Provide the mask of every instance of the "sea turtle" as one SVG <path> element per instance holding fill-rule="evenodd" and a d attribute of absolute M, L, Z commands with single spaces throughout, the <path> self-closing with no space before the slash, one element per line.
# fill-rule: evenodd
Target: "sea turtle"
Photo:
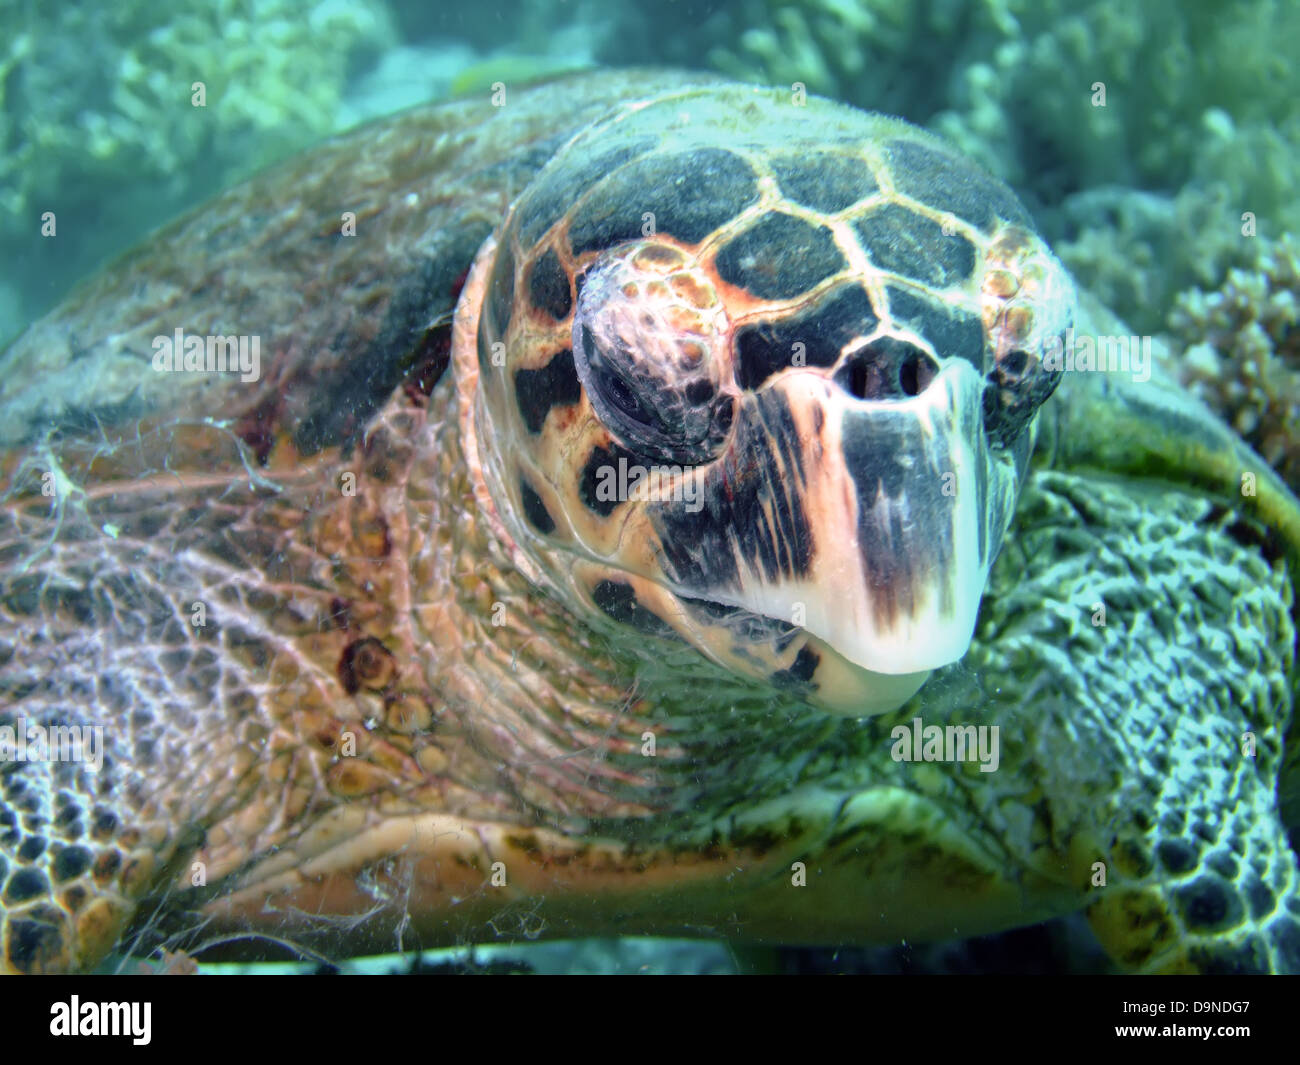
<path fill-rule="evenodd" d="M 223 195 L 125 256 L 19 337 L 3 356 L 0 623 L 0 963 L 17 971 L 88 968 L 117 944 L 191 946 L 219 929 L 342 953 L 538 935 L 686 934 L 755 942 L 850 944 L 972 935 L 1082 910 L 1119 965 L 1144 970 L 1300 970 L 1300 896 L 1277 791 L 1292 700 L 1295 499 L 1263 463 L 1154 364 L 1090 373 L 1077 338 L 1128 333 L 1080 295 L 1010 191 L 929 133 L 810 96 L 675 74 L 601 72 L 410 112 L 342 136 Z M 38 737 L 87 725 L 79 760 L 42 758 Z"/>

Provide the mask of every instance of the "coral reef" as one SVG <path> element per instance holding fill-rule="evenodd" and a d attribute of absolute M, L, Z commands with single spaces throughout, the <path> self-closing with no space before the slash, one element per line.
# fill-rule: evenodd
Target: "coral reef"
<path fill-rule="evenodd" d="M 1231 265 L 1243 263 L 1255 244 L 1242 234 L 1241 212 L 1223 185 L 1190 185 L 1171 195 L 1107 184 L 1071 195 L 1054 214 L 1055 250 L 1072 273 L 1110 309 L 1142 335 L 1151 335 L 1164 330 L 1166 316 L 1176 294 L 1192 285 L 1213 286 Z"/>
<path fill-rule="evenodd" d="M 795 82 L 862 107 L 895 113 L 935 129 L 1016 188 L 1083 284 L 1096 288 L 1141 330 L 1157 330 L 1173 293 L 1214 277 L 1231 256 L 1243 211 L 1254 212 L 1264 235 L 1300 231 L 1300 206 L 1290 192 L 1300 153 L 1300 75 L 1277 44 L 1300 36 L 1300 6 L 1260 0 L 1188 5 L 1171 0 L 1132 4 L 1113 0 L 731 0 L 702 21 L 695 44 L 712 66 L 736 77 L 785 85 Z M 663 41 L 664 59 L 688 61 L 679 42 Z"/>
<path fill-rule="evenodd" d="M 1178 371 L 1186 383 L 1224 417 L 1280 474 L 1291 488 L 1300 492 L 1300 443 L 1294 429 L 1300 422 L 1300 330 L 1296 324 L 1300 301 L 1300 241 L 1288 235 L 1277 241 L 1257 240 L 1251 265 L 1229 269 L 1220 287 L 1208 293 L 1198 288 L 1179 295 L 1169 317 L 1170 331 L 1184 348 Z"/>
<path fill-rule="evenodd" d="M 434 63 L 433 91 L 424 95 L 422 100 L 487 93 L 496 81 L 511 87 L 605 64 L 624 65 L 645 60 L 630 56 L 625 63 L 614 62 L 608 47 L 615 32 L 635 42 L 635 33 L 650 32 L 637 11 L 625 0 L 492 0 L 488 3 L 464 5 L 430 3 L 426 0 L 388 0 L 395 23 L 407 44 L 400 51 L 429 53 Z M 399 64 L 386 55 L 380 64 L 379 78 L 369 77 L 348 94 L 355 99 L 358 90 L 367 95 L 380 77 L 396 74 Z M 412 71 L 412 81 L 430 81 L 428 69 Z M 460 62 L 447 65 L 457 52 Z M 368 118 L 385 112 L 371 110 Z"/>
<path fill-rule="evenodd" d="M 810 90 L 934 126 L 1011 183 L 1039 191 L 1042 203 L 1055 203 L 1068 193 L 1107 182 L 1165 190 L 1191 179 L 1226 179 L 1262 212 L 1286 201 L 1300 126 L 1295 103 L 1300 77 L 1276 44 L 1300 33 L 1300 8 L 1268 0 L 1236 0 L 1210 5 L 1161 0 L 1136 5 L 1109 0 L 731 0 L 703 21 L 693 45 L 714 67 L 736 77 L 779 84 L 803 81 Z M 652 40 L 671 58 L 682 60 L 680 42 Z M 1243 168 L 1241 150 L 1250 151 L 1251 165 Z M 1104 103 L 1093 86 L 1105 85 Z"/>
<path fill-rule="evenodd" d="M 24 286 L 23 303 L 36 311 L 70 281 L 159 222 L 229 182 L 332 131 L 351 64 L 392 43 L 391 22 L 383 0 L 325 0 L 306 6 L 293 0 L 181 0 L 165 8 L 146 0 L 125 0 L 112 4 L 37 5 L 26 0 L 0 0 L 0 24 L 7 28 L 0 59 L 0 234 L 24 247 L 14 279 Z M 59 228 L 56 240 L 39 238 L 40 212 L 55 210 Z M 197 80 L 206 84 L 206 108 L 191 105 L 191 85 Z"/>
<path fill-rule="evenodd" d="M 1075 277 L 1141 333 L 1159 333 L 1176 293 L 1195 286 L 1209 291 L 1233 265 L 1246 269 L 1240 216 L 1253 212 L 1262 238 L 1300 231 L 1300 204 L 1290 192 L 1300 153 L 1300 74 L 1277 43 L 1300 36 L 1300 5 L 1258 0 L 1189 5 L 1173 0 L 736 0 L 704 4 L 674 0 L 508 0 L 467 8 L 404 0 L 179 0 L 168 13 L 145 0 L 64 6 L 56 19 L 29 0 L 0 0 L 0 23 L 10 28 L 0 56 L 0 235 L 24 240 L 0 319 L 0 335 L 53 299 L 65 284 L 160 221 L 253 169 L 339 128 L 427 99 L 592 63 L 706 66 L 745 80 L 792 85 L 931 126 L 1016 188 Z M 40 210 L 59 210 L 60 242 L 31 239 Z M 210 97 L 203 113 L 189 106 L 189 85 L 204 80 Z"/>

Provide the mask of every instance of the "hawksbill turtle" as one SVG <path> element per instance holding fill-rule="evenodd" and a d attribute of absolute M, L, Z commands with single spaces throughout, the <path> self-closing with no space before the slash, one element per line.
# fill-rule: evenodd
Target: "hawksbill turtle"
<path fill-rule="evenodd" d="M 115 947 L 192 944 L 198 928 L 350 952 L 540 935 L 683 934 L 756 942 L 860 944 L 970 936 L 1082 910 L 1118 966 L 1147 972 L 1300 970 L 1300 908 L 1284 752 L 1293 696 L 1296 501 L 1266 465 L 1154 363 L 1149 377 L 1066 366 L 1079 337 L 1128 333 L 1073 285 L 1012 192 L 927 132 L 817 98 L 675 74 L 601 71 L 483 100 L 428 106 L 343 135 L 220 196 L 117 261 L 20 336 L 2 357 L 0 436 L 0 967 L 21 972 L 90 968 Z"/>

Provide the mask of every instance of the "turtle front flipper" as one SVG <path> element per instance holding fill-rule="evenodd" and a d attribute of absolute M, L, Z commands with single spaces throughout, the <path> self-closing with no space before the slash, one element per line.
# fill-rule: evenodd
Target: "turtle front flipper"
<path fill-rule="evenodd" d="M 1125 967 L 1148 973 L 1227 974 L 1300 973 L 1300 907 L 1296 904 L 1298 880 L 1294 856 L 1275 813 L 1272 792 L 1258 784 L 1251 769 L 1243 769 L 1231 783 L 1241 791 L 1242 805 L 1217 826 L 1203 819 L 1193 832 L 1177 820 L 1165 831 L 1155 827 L 1147 839 L 1156 861 L 1139 873 L 1097 891 L 1098 899 L 1087 911 L 1091 926 L 1105 949 Z"/>
<path fill-rule="evenodd" d="M 1081 319 L 1074 335 L 1076 346 L 1090 345 L 1094 356 L 1085 368 L 1062 372 L 1059 391 L 1041 412 L 1036 464 L 1110 478 L 1119 477 L 1196 487 L 1213 500 L 1236 538 L 1252 543 L 1270 562 L 1285 560 L 1293 591 L 1300 592 L 1300 500 L 1272 467 L 1209 408 L 1174 380 L 1168 368 L 1166 351 L 1158 339 L 1129 336 L 1127 326 L 1085 293 L 1080 293 Z M 1278 786 L 1278 806 L 1294 846 L 1300 834 L 1300 744 L 1287 743 Z M 1293 698 L 1300 694 L 1300 675 L 1291 674 Z M 1105 368 L 1115 355 L 1121 356 L 1118 373 Z"/>
<path fill-rule="evenodd" d="M 987 601 L 989 637 L 1000 655 L 1016 645 L 1015 602 L 1035 599 L 1021 565 L 1040 554 L 1053 559 L 1040 595 L 1069 605 L 1032 621 L 1038 666 L 1073 696 L 1074 729 L 1109 747 L 1094 760 L 1115 769 L 1106 809 L 1084 819 L 1096 834 L 1086 876 L 1090 919 L 1101 942 L 1123 966 L 1147 972 L 1300 972 L 1300 874 L 1287 830 L 1286 734 L 1292 715 L 1295 678 L 1293 584 L 1300 547 L 1300 504 L 1273 471 L 1205 407 L 1173 383 L 1149 355 L 1115 372 L 1083 364 L 1063 374 L 1060 389 L 1044 410 L 1038 450 L 1007 559 L 1016 594 L 999 596 L 997 572 Z M 1086 336 L 1098 355 L 1114 340 L 1140 341 L 1085 299 L 1075 343 Z M 1046 648 L 1070 648 L 1064 658 Z"/>
<path fill-rule="evenodd" d="M 1300 877 L 1278 813 L 1275 788 L 1292 701 L 1289 683 L 1295 634 L 1287 574 L 1232 534 L 1233 521 L 1198 493 L 1078 473 L 1038 469 L 1026 481 L 1013 535 L 991 575 L 974 649 L 965 664 L 979 680 L 987 714 L 1038 752 L 1026 777 L 1039 789 L 1033 842 L 1011 850 L 1035 852 L 1050 841 L 1050 863 L 1078 888 L 1101 944 L 1125 968 L 1146 971 L 1297 971 L 1300 967 Z"/>
<path fill-rule="evenodd" d="M 186 882 L 201 882 L 204 871 L 187 867 L 207 817 L 247 789 L 236 748 L 257 741 L 247 727 L 231 727 L 236 698 L 230 669 L 236 631 L 206 622 L 217 596 L 216 563 L 202 561 L 187 548 L 233 512 L 205 494 L 214 478 L 196 490 L 179 472 L 142 478 L 132 465 L 182 433 L 138 435 L 131 429 L 131 447 L 110 438 L 38 446 L 7 472 L 8 489 L 0 498 L 0 952 L 0 972 L 51 972 L 93 967 L 121 936 L 147 894 L 185 874 Z M 233 437 L 210 426 L 208 443 L 237 447 Z"/>

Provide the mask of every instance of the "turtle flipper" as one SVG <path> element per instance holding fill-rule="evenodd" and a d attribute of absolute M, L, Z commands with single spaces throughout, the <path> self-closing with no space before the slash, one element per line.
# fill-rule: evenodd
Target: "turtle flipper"
<path fill-rule="evenodd" d="M 1168 482 L 1198 488 L 1218 504 L 1252 520 L 1236 526 L 1236 535 L 1247 535 L 1270 561 L 1285 558 L 1293 589 L 1300 595 L 1300 501 L 1284 480 L 1221 419 L 1169 375 L 1167 353 L 1157 338 L 1143 374 L 1100 372 L 1065 372 L 1058 392 L 1040 413 L 1036 465 Z M 1288 743 L 1278 786 L 1281 813 L 1294 847 L 1300 838 L 1300 744 Z M 1129 328 L 1087 294 L 1081 291 L 1079 335 L 1126 337 Z M 1293 694 L 1300 697 L 1300 675 L 1292 673 Z"/>
<path fill-rule="evenodd" d="M 1013 535 L 993 571 L 972 656 L 967 663 L 980 679 L 992 712 L 1017 726 L 1052 771 L 1037 780 L 1044 796 L 1035 836 L 1053 841 L 1059 869 L 1084 892 L 1098 937 L 1120 965 L 1140 969 L 1300 971 L 1300 877 L 1277 810 L 1276 785 L 1293 697 L 1288 678 L 1294 664 L 1291 592 L 1286 573 L 1234 534 L 1242 519 L 1197 495 L 1165 485 L 1105 476 L 1036 470 L 1026 482 Z"/>
<path fill-rule="evenodd" d="M 121 936 L 145 894 L 166 881 L 197 841 L 196 814 L 225 770 L 212 734 L 219 730 L 216 655 L 195 645 L 192 628 L 180 621 L 186 608 L 162 590 L 170 580 L 176 593 L 193 583 L 185 558 L 107 524 L 100 528 L 88 517 L 112 488 L 85 486 L 85 468 L 68 448 L 59 459 L 43 448 L 16 470 L 0 506 L 0 799 L 0 972 L 49 972 L 92 968 Z M 44 474 L 54 474 L 58 490 L 49 498 L 39 492 Z M 119 505 L 146 493 L 119 485 Z"/>
<path fill-rule="evenodd" d="M 1194 804 L 1185 816 L 1172 812 L 1164 821 L 1153 824 L 1139 845 L 1129 840 L 1122 845 L 1145 857 L 1139 869 L 1114 869 L 1108 886 L 1094 890 L 1098 899 L 1086 911 L 1099 941 L 1123 966 L 1143 972 L 1221 974 L 1300 973 L 1300 880 L 1294 856 L 1276 812 L 1274 796 L 1250 767 L 1242 765 L 1237 773 L 1212 773 L 1240 800 L 1226 817 L 1213 792 Z M 1186 787 L 1180 784 L 1162 805 L 1187 799 Z"/>

